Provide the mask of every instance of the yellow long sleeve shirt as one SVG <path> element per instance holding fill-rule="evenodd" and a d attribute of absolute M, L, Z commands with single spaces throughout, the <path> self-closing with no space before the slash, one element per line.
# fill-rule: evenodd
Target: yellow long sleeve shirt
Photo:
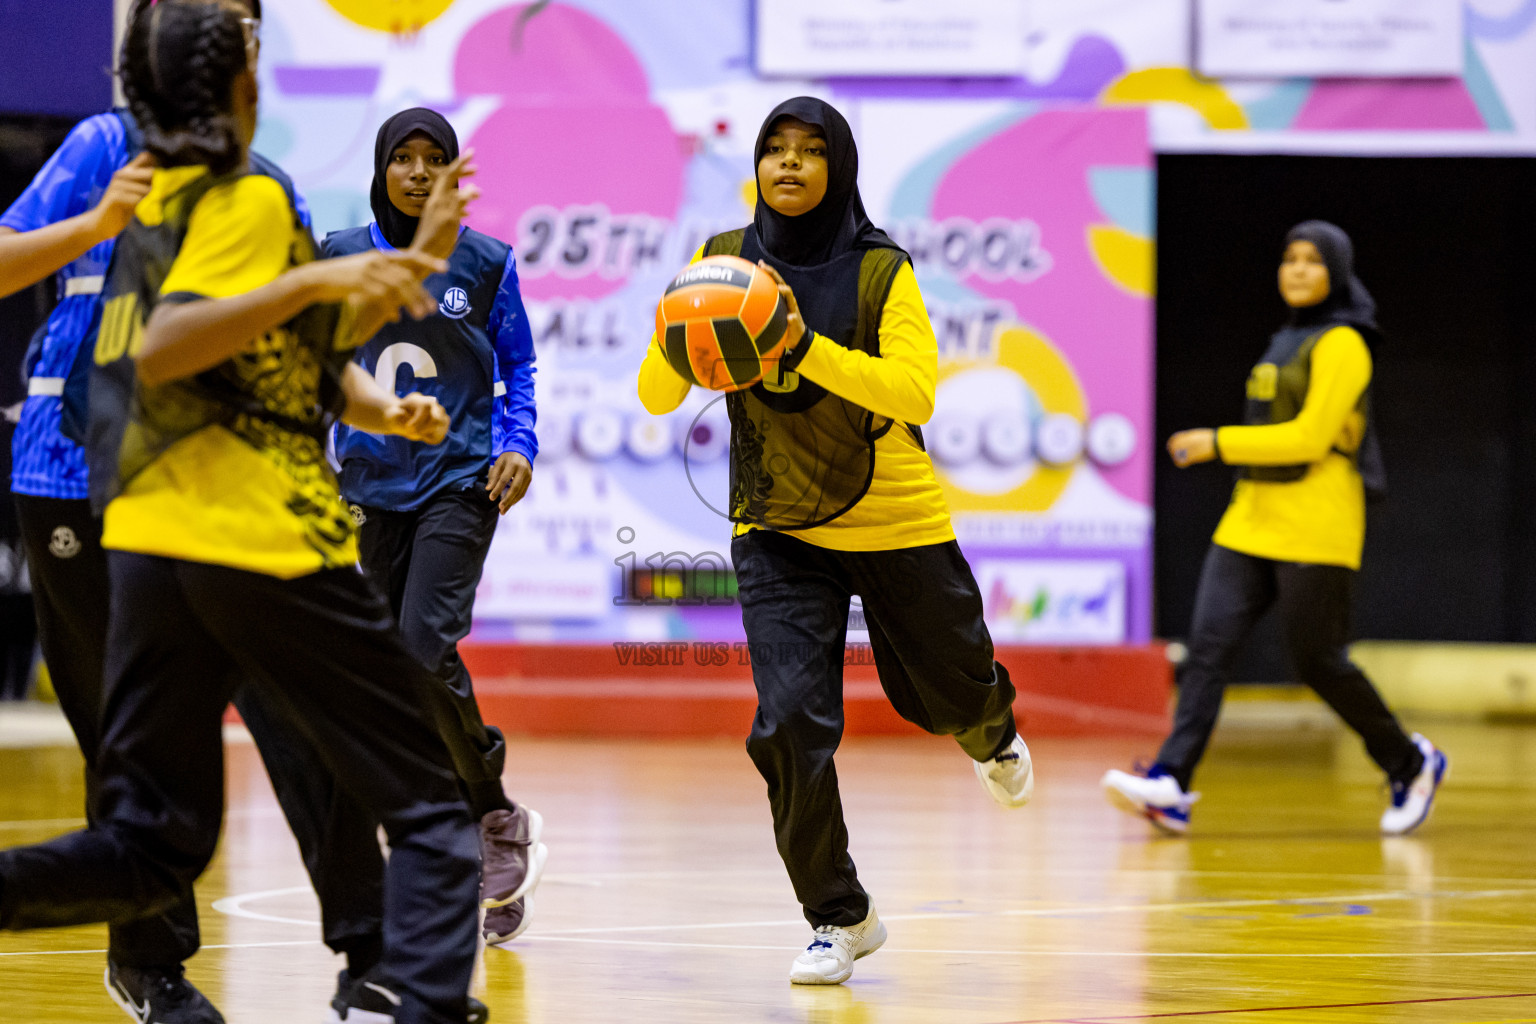
<path fill-rule="evenodd" d="M 1220 459 L 1232 465 L 1267 466 L 1309 464 L 1301 480 L 1280 482 L 1245 479 L 1237 481 L 1230 504 L 1213 537 L 1213 542 L 1234 551 L 1274 560 L 1359 568 L 1365 528 L 1365 502 L 1362 478 L 1352 459 L 1334 449 L 1357 450 L 1364 428 L 1364 417 L 1357 407 L 1372 374 L 1372 358 L 1363 337 L 1351 327 L 1335 327 L 1319 339 L 1312 353 L 1308 391 L 1302 407 L 1294 419 L 1277 424 L 1221 427 L 1216 435 Z"/>
<path fill-rule="evenodd" d="M 930 458 L 903 424 L 924 424 L 933 414 L 937 380 L 937 344 L 912 268 L 903 264 L 893 281 L 879 321 L 879 357 L 848 349 L 824 337 L 805 338 L 800 345 L 810 345 L 795 371 L 831 392 L 878 415 L 899 421 L 876 442 L 874 474 L 867 493 L 847 512 L 828 524 L 789 533 L 811 544 L 836 550 L 867 551 L 905 548 L 948 542 L 955 537 L 945 501 Z M 654 336 L 639 373 L 638 390 L 643 406 L 653 414 L 666 414 L 680 406 L 692 385 L 673 370 Z M 702 257 L 702 249 L 693 256 L 694 263 Z M 750 527 L 736 526 L 739 533 Z"/>

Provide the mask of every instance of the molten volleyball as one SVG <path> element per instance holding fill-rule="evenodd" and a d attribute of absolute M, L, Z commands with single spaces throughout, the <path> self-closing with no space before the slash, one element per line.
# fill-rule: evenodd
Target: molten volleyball
<path fill-rule="evenodd" d="M 736 256 L 718 254 L 689 265 L 670 282 L 656 310 L 656 333 L 669 364 L 689 382 L 712 390 L 730 392 L 757 384 L 782 354 L 786 338 L 788 310 L 773 278 L 757 265 Z"/>

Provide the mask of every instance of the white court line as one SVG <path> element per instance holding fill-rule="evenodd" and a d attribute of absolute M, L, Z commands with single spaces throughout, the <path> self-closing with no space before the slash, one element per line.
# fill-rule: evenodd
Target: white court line
<path fill-rule="evenodd" d="M 275 897 L 311 893 L 311 886 L 301 886 L 247 893 L 223 898 L 213 902 L 212 908 L 229 916 L 260 921 L 318 927 L 321 923 L 317 920 L 292 918 L 267 914 L 247 909 L 245 903 Z"/>
<path fill-rule="evenodd" d="M 1076 950 L 1011 950 L 933 949 L 896 947 L 887 943 L 880 952 L 949 956 L 1135 958 L 1366 958 L 1413 959 L 1423 957 L 1536 957 L 1536 950 L 1452 952 L 1424 952 L 1322 953 L 1106 951 Z M 784 950 L 792 947 L 721 943 L 697 943 L 623 939 L 604 939 L 528 933 L 522 939 L 550 942 L 578 942 L 594 944 L 668 948 L 688 948 L 734 950 Z"/>
<path fill-rule="evenodd" d="M 883 915 L 885 921 L 953 920 L 1008 917 L 1074 917 L 1143 912 L 1174 912 L 1190 910 L 1234 909 L 1277 906 L 1301 906 L 1438 899 L 1477 899 L 1536 896 L 1536 890 L 1528 889 L 1435 893 L 1395 892 L 1240 900 L 1195 901 L 1163 904 L 1075 905 L 971 911 L 945 911 Z M 667 932 L 804 926 L 803 918 L 749 921 L 617 926 L 552 930 L 538 933 L 538 938 L 577 940 L 581 937 L 641 932 Z M 275 923 L 318 927 L 319 921 L 266 914 L 246 908 L 246 903 L 272 897 L 309 893 L 309 887 L 301 886 L 235 895 L 214 902 L 213 908 L 230 916 Z"/>
<path fill-rule="evenodd" d="M 206 944 L 199 947 L 204 950 L 213 949 L 234 949 L 320 945 L 320 940 L 289 940 L 245 943 Z M 107 954 L 110 950 L 102 949 L 42 950 L 7 952 L 0 952 L 0 957 L 22 957 L 91 954 Z"/>

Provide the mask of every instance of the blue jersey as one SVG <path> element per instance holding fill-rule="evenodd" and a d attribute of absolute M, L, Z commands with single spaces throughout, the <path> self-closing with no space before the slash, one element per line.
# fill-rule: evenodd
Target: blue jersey
<path fill-rule="evenodd" d="M 85 499 L 88 495 L 87 461 L 83 448 L 61 431 L 61 415 L 67 380 L 87 375 L 90 361 L 76 362 L 83 338 L 94 333 L 100 307 L 100 295 L 116 240 L 109 238 L 61 269 L 57 276 L 58 302 L 27 356 L 28 397 L 13 437 L 12 490 L 17 493 L 63 499 Z M 130 114 L 121 110 L 92 116 L 76 126 L 15 203 L 0 218 L 0 225 L 21 232 L 36 230 L 86 212 L 97 204 L 113 177 L 138 151 L 142 142 Z M 257 154 L 250 154 L 254 167 L 291 185 L 283 174 Z M 295 191 L 295 206 L 307 227 L 310 211 Z"/>
<path fill-rule="evenodd" d="M 406 319 L 384 326 L 358 353 L 355 360 L 387 390 L 402 396 L 413 391 L 436 397 L 452 419 L 445 443 L 434 446 L 337 425 L 335 439 L 342 493 L 352 503 L 393 510 L 412 510 L 444 490 L 469 488 L 483 479 L 492 460 L 509 451 L 534 461 L 538 447 L 535 435 L 534 354 L 531 331 L 518 286 L 515 257 L 509 245 L 469 229 L 463 230 L 445 273 L 428 277 L 424 286 L 439 302 L 438 312 L 420 321 Z M 390 247 L 375 224 L 330 234 L 322 245 L 323 256 L 341 256 Z"/>
<path fill-rule="evenodd" d="M 90 327 L 115 241 L 107 239 L 61 269 L 57 275 L 58 302 L 27 358 L 28 396 L 13 438 L 12 491 L 28 495 L 70 499 L 86 498 L 88 481 L 84 451 L 59 432 L 62 387 L 81 341 Z M 123 120 L 113 112 L 90 117 L 76 126 L 22 194 L 0 218 L 0 225 L 21 232 L 33 231 L 86 212 L 97 204 L 115 172 L 131 159 L 129 138 Z"/>

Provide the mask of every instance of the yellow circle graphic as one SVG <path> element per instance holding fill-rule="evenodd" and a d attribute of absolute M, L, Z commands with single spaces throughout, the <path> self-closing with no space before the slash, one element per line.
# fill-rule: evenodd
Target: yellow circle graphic
<path fill-rule="evenodd" d="M 395 34 L 409 34 L 419 31 L 441 15 L 452 5 L 453 0 L 327 0 L 328 4 L 342 16 L 363 27 Z"/>
<path fill-rule="evenodd" d="M 1017 373 L 1040 401 L 1044 412 L 1066 414 L 1084 422 L 1087 418 L 1087 403 L 1080 384 L 1069 362 L 1045 337 L 1021 324 L 999 329 L 996 339 L 996 365 Z M 1026 481 L 1011 490 L 998 494 L 977 494 L 956 486 L 941 469 L 938 475 L 948 503 L 953 512 L 992 511 L 1020 511 L 1043 512 L 1052 507 L 1072 477 L 1076 464 L 1056 468 L 1040 462 Z M 957 359 L 941 364 L 938 376 L 940 382 L 955 374 L 982 364 L 981 359 Z"/>

